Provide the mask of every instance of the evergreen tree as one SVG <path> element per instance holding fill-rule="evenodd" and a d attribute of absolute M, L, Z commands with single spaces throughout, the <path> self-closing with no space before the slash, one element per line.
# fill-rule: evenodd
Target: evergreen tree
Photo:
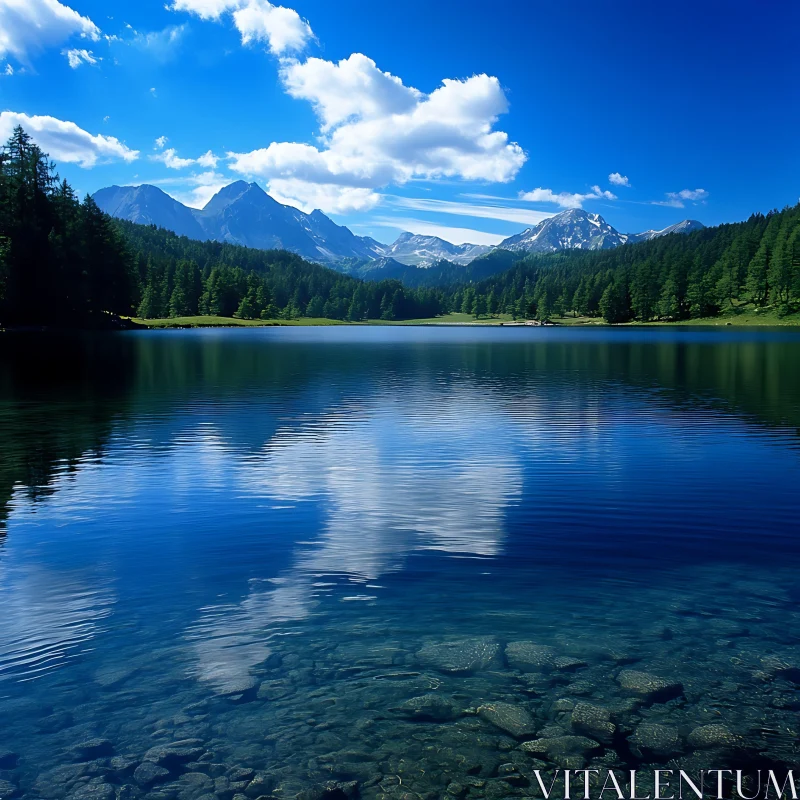
<path fill-rule="evenodd" d="M 2 249 L 0 304 L 0 323 L 86 325 L 105 325 L 116 314 L 130 314 L 138 300 L 138 281 L 133 274 L 131 258 L 115 224 L 88 198 L 81 204 L 68 184 L 58 178 L 54 165 L 21 127 L 17 127 L 0 155 L 0 245 Z"/>
<path fill-rule="evenodd" d="M 753 302 L 760 307 L 766 305 L 769 295 L 769 270 L 770 248 L 768 242 L 764 241 L 759 247 L 748 268 L 747 277 L 747 289 Z"/>
<path fill-rule="evenodd" d="M 614 279 L 607 287 L 603 293 L 599 304 L 601 313 L 606 322 L 614 324 L 630 321 L 632 314 L 628 291 L 622 280 Z"/>

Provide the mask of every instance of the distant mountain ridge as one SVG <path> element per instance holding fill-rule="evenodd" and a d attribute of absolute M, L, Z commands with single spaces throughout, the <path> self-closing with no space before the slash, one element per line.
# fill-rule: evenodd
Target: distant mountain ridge
<path fill-rule="evenodd" d="M 136 222 L 157 225 L 194 239 L 228 242 L 258 249 L 286 249 L 312 261 L 331 264 L 347 258 L 372 259 L 383 255 L 383 246 L 371 239 L 354 235 L 348 228 L 337 225 L 319 210 L 307 215 L 298 209 L 277 202 L 256 184 L 239 181 L 220 190 L 201 211 L 184 206 L 156 187 L 147 185 L 136 187 L 112 187 L 98 191 L 93 197 L 100 208 L 113 216 Z"/>
<path fill-rule="evenodd" d="M 586 212 L 582 209 L 569 209 L 545 220 L 539 224 L 501 242 L 497 247 L 515 252 L 536 253 L 546 253 L 569 249 L 602 250 L 614 248 L 624 244 L 646 241 L 673 233 L 687 233 L 705 228 L 703 224 L 695 220 L 686 220 L 659 231 L 651 230 L 638 234 L 623 234 L 617 231 L 598 214 Z"/>
<path fill-rule="evenodd" d="M 385 251 L 386 256 L 402 263 L 415 266 L 429 265 L 444 259 L 459 264 L 466 264 L 494 249 L 490 246 L 469 244 L 455 245 L 438 237 L 432 236 L 417 235 L 404 231 L 392 245 L 386 246 Z"/>
<path fill-rule="evenodd" d="M 684 234 L 703 229 L 707 226 L 696 220 L 687 219 L 661 230 L 649 230 L 639 234 L 629 234 L 627 237 L 627 243 L 636 243 L 642 241 L 648 241 L 657 238 L 675 233 L 680 233 Z"/>
<path fill-rule="evenodd" d="M 621 234 L 597 214 L 578 209 L 570 209 L 550 217 L 493 247 L 471 244 L 456 245 L 434 236 L 402 233 L 394 243 L 387 245 L 370 238 L 354 235 L 348 227 L 337 225 L 319 209 L 307 214 L 294 207 L 278 203 L 257 184 L 238 181 L 222 189 L 200 210 L 187 207 L 152 185 L 129 187 L 114 186 L 100 190 L 93 196 L 99 207 L 109 215 L 137 223 L 159 226 L 191 239 L 226 242 L 258 249 L 285 249 L 305 258 L 349 273 L 366 275 L 411 274 L 401 267 L 430 268 L 444 261 L 463 267 L 492 252 L 503 250 L 518 254 L 555 252 L 568 249 L 599 250 L 614 248 L 627 243 L 646 241 L 673 233 L 688 233 L 706 227 L 696 220 L 686 220 L 659 231 L 651 230 L 636 234 Z"/>

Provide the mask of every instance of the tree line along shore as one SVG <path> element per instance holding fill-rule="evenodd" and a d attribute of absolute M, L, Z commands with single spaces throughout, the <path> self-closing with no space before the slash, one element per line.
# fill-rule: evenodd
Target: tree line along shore
<path fill-rule="evenodd" d="M 263 251 L 222 243 L 190 240 L 163 229 L 116 220 L 103 213 L 89 195 L 81 202 L 67 182 L 59 179 L 55 165 L 20 127 L 16 129 L 0 155 L 0 326 L 123 327 L 141 323 L 152 327 L 209 325 L 449 322 L 509 322 L 524 320 L 562 324 L 800 324 L 800 205 L 753 216 L 745 221 L 601 251 L 566 251 L 543 255 L 522 255 L 509 269 L 475 283 L 411 288 L 394 279 L 371 283 L 307 261 L 289 251 Z"/>

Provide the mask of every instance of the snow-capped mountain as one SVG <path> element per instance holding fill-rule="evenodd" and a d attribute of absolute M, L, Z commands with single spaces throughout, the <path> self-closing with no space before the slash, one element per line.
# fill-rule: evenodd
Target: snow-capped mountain
<path fill-rule="evenodd" d="M 629 234 L 627 238 L 627 243 L 634 243 L 642 241 L 647 241 L 674 233 L 681 233 L 685 234 L 704 229 L 707 226 L 696 220 L 689 220 L 687 219 L 661 230 L 650 230 L 637 234 Z"/>
<path fill-rule="evenodd" d="M 220 190 L 201 211 L 187 207 L 154 186 L 112 187 L 98 191 L 93 197 L 100 208 L 112 216 L 143 224 L 153 224 L 193 239 L 227 242 L 259 249 L 286 249 L 312 261 L 349 271 L 359 264 L 369 272 L 382 273 L 393 276 L 400 271 L 400 266 L 428 268 L 443 261 L 463 267 L 495 249 L 518 253 L 546 253 L 569 249 L 601 250 L 651 239 L 673 233 L 688 233 L 705 227 L 698 221 L 686 220 L 659 231 L 652 230 L 637 234 L 620 234 L 599 215 L 578 209 L 564 211 L 500 243 L 497 248 L 470 244 L 455 245 L 438 237 L 402 233 L 394 243 L 387 245 L 370 238 L 354 235 L 347 227 L 338 225 L 317 209 L 308 215 L 296 208 L 277 202 L 256 184 L 239 181 Z"/>
<path fill-rule="evenodd" d="M 430 266 L 442 260 L 446 260 L 459 264 L 466 264 L 493 249 L 489 246 L 468 244 L 455 245 L 435 236 L 416 235 L 404 231 L 393 244 L 386 247 L 384 255 L 404 264 L 418 266 Z"/>
<path fill-rule="evenodd" d="M 686 220 L 659 231 L 652 230 L 637 234 L 621 234 L 603 219 L 599 214 L 589 213 L 581 209 L 569 209 L 543 221 L 539 224 L 501 242 L 499 248 L 516 252 L 539 253 L 546 253 L 569 249 L 600 250 L 613 248 L 624 244 L 645 241 L 673 233 L 689 233 L 706 227 L 696 220 Z"/>
<path fill-rule="evenodd" d="M 584 249 L 591 250 L 610 249 L 624 243 L 626 238 L 618 232 L 599 215 L 579 209 L 569 209 L 545 220 L 535 226 L 505 240 L 498 245 L 499 248 L 514 251 L 545 253 L 568 249 Z"/>
<path fill-rule="evenodd" d="M 194 239 L 220 241 L 261 249 L 286 249 L 312 261 L 332 264 L 345 259 L 370 260 L 382 256 L 385 246 L 367 237 L 357 237 L 347 227 L 339 226 L 318 210 L 307 214 L 293 207 L 278 203 L 256 184 L 239 181 L 220 190 L 202 210 L 187 208 L 154 186 L 112 187 L 98 191 L 93 197 L 100 208 L 112 216 L 144 224 L 154 224 Z"/>

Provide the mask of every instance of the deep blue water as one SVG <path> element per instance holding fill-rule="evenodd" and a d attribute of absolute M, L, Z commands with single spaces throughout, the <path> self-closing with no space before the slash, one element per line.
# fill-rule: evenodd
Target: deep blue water
<path fill-rule="evenodd" d="M 33 797 L 291 797 L 327 780 L 358 781 L 362 797 L 501 797 L 532 794 L 530 768 L 740 763 L 790 764 L 795 753 L 800 667 L 797 569 L 800 564 L 800 334 L 775 331 L 339 327 L 169 331 L 58 339 L 6 335 L 0 343 L 0 503 L 0 789 Z M 576 735 L 594 742 L 573 754 L 554 744 L 534 758 L 520 743 Z M 431 693 L 455 707 L 451 720 L 415 714 L 405 705 Z M 533 727 L 522 734 L 491 718 L 491 703 L 523 711 Z M 660 696 L 625 684 L 631 669 L 679 687 Z M 521 666 L 507 645 L 522 641 L 543 648 L 542 664 Z M 150 747 L 190 739 L 189 753 L 158 762 Z M 614 735 L 581 722 L 586 704 L 601 709 Z M 642 744 L 660 724 L 672 745 Z M 143 761 L 163 770 L 155 778 L 137 769 Z"/>

